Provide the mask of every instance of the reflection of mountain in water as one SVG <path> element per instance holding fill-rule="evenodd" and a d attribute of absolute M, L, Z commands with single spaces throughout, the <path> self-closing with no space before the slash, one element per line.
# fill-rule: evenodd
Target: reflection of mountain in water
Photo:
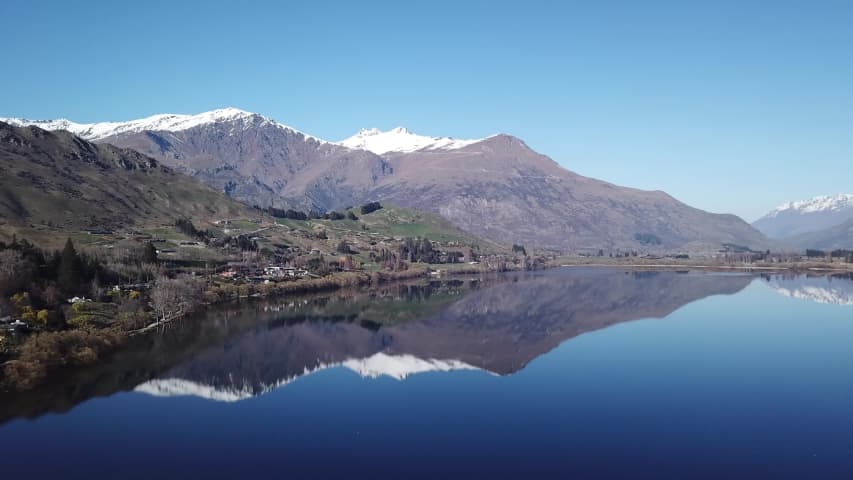
<path fill-rule="evenodd" d="M 338 363 L 320 364 L 310 370 L 306 369 L 303 373 L 280 379 L 274 384 L 255 387 L 248 383 L 238 384 L 223 388 L 219 388 L 180 378 L 168 378 L 151 380 L 136 387 L 136 391 L 156 396 L 182 396 L 191 395 L 213 400 L 230 402 L 244 399 L 285 385 L 305 375 L 329 368 L 338 367 L 346 368 L 365 378 L 375 378 L 386 376 L 401 380 L 413 374 L 436 371 L 477 370 L 477 368 L 457 360 L 420 359 L 411 355 L 390 355 L 380 352 L 367 358 L 359 359 L 349 359 Z"/>
<path fill-rule="evenodd" d="M 375 328 L 364 328 L 366 322 L 314 321 L 277 324 L 268 329 L 256 329 L 222 345 L 213 347 L 174 367 L 135 389 L 158 395 L 196 395 L 218 400 L 237 400 L 269 391 L 307 374 L 334 366 L 342 366 L 369 377 L 385 375 L 400 379 L 414 373 L 477 368 L 504 375 L 518 371 L 532 360 L 573 337 L 622 322 L 649 317 L 665 317 L 682 306 L 710 295 L 736 293 L 750 283 L 753 277 L 744 275 L 692 274 L 669 272 L 624 272 L 616 270 L 561 269 L 530 275 L 521 274 L 502 276 L 495 284 L 484 286 L 436 311 L 405 323 L 385 322 L 380 317 L 367 322 Z"/>
<path fill-rule="evenodd" d="M 798 275 L 794 276 L 775 276 L 766 278 L 768 285 L 780 294 L 794 298 L 809 300 L 820 303 L 842 305 L 853 305 L 853 277 L 847 275 L 815 276 Z"/>

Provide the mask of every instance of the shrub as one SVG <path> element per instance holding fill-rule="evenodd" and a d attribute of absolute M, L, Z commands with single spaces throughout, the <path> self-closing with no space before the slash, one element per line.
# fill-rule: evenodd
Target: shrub
<path fill-rule="evenodd" d="M 378 202 L 371 202 L 361 206 L 360 210 L 362 215 L 369 214 L 382 208 L 382 205 Z"/>
<path fill-rule="evenodd" d="M 649 233 L 638 233 L 634 236 L 637 241 L 643 245 L 661 245 L 662 241 L 659 237 L 653 234 Z"/>
<path fill-rule="evenodd" d="M 2 387 L 17 390 L 27 390 L 39 384 L 51 369 L 68 366 L 82 366 L 94 364 L 100 357 L 113 350 L 123 341 L 124 337 L 114 332 L 102 330 L 71 330 L 59 332 L 43 332 L 32 335 L 25 340 L 19 350 L 18 359 L 4 363 L 3 372 Z"/>

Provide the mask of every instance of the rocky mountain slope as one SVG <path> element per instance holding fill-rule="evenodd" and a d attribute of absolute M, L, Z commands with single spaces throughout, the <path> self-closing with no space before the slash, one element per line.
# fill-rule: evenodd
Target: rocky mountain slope
<path fill-rule="evenodd" d="M 622 187 L 576 174 L 563 168 L 551 159 L 532 150 L 520 139 L 507 135 L 497 135 L 460 148 L 425 150 L 408 153 L 386 153 L 384 157 L 393 171 L 393 176 L 384 179 L 369 195 L 405 206 L 433 211 L 475 233 L 504 241 L 575 251 L 606 249 L 656 248 L 714 250 L 727 243 L 759 247 L 766 243 L 762 235 L 736 216 L 712 214 L 687 206 L 661 191 L 646 191 Z"/>
<path fill-rule="evenodd" d="M 36 123 L 53 128 L 69 128 L 97 141 L 138 150 L 195 177 L 233 197 L 254 204 L 330 210 L 377 199 L 412 208 L 438 213 L 467 231 L 504 243 L 517 243 L 566 251 L 590 251 L 623 249 L 715 251 L 727 243 L 763 249 L 768 243 L 765 237 L 736 216 L 712 214 L 688 206 L 661 192 L 626 188 L 582 176 L 561 168 L 555 161 L 530 149 L 523 141 L 508 135 L 497 135 L 478 140 L 457 140 L 445 137 L 424 137 L 399 128 L 386 133 L 368 129 L 338 144 L 325 142 L 261 116 L 231 108 L 197 115 L 160 115 L 132 122 L 82 125 L 66 121 L 40 122 L 14 120 L 21 124 Z"/>
<path fill-rule="evenodd" d="M 65 131 L 49 132 L 36 127 L 16 127 L 0 121 L 0 219 L 4 230 L 9 231 L 37 226 L 67 230 L 106 229 L 144 225 L 172 224 L 176 218 L 188 218 L 201 221 L 247 215 L 248 208 L 207 186 L 160 164 L 155 160 L 132 150 L 118 148 L 111 145 L 90 143 Z"/>

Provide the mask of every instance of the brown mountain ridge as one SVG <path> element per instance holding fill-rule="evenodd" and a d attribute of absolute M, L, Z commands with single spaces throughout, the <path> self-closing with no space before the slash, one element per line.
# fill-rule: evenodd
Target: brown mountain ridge
<path fill-rule="evenodd" d="M 622 187 L 576 174 L 528 147 L 522 140 L 508 135 L 497 135 L 456 148 L 425 148 L 420 150 L 379 154 L 319 140 L 257 114 L 230 109 L 192 116 L 159 116 L 150 118 L 210 119 L 176 126 L 146 119 L 127 123 L 128 127 L 99 132 L 96 125 L 45 122 L 57 128 L 76 128 L 96 141 L 136 150 L 188 174 L 237 199 L 256 205 L 331 210 L 375 200 L 439 214 L 466 231 L 504 244 L 516 243 L 571 252 L 589 252 L 623 250 L 664 251 L 718 251 L 725 243 L 765 249 L 769 242 L 763 235 L 737 216 L 709 213 L 684 204 L 665 193 Z M 216 117 L 215 112 L 228 112 L 227 116 Z"/>

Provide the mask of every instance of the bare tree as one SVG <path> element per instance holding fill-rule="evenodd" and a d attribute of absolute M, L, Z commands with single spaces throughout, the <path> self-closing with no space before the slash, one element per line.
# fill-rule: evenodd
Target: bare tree
<path fill-rule="evenodd" d="M 13 250 L 4 250 L 0 252 L 0 294 L 6 294 L 11 293 L 28 281 L 31 272 L 29 263 L 25 260 L 20 252 Z"/>
<path fill-rule="evenodd" d="M 203 296 L 205 284 L 203 280 L 194 276 L 184 275 L 173 279 L 163 276 L 158 278 L 151 290 L 150 297 L 151 305 L 157 317 L 158 323 L 183 316 L 196 310 L 201 303 Z"/>
<path fill-rule="evenodd" d="M 179 309 L 177 292 L 176 291 L 174 281 L 164 276 L 157 278 L 150 292 L 150 302 L 157 318 L 157 323 L 164 322 L 177 315 Z"/>

